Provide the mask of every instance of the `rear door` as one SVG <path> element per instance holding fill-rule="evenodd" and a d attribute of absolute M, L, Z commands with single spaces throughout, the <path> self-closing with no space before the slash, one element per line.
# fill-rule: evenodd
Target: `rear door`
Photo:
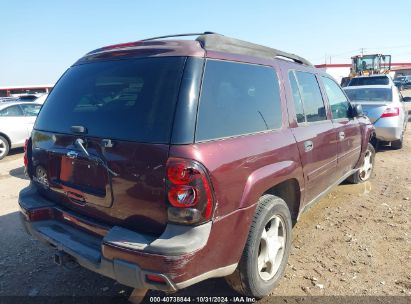
<path fill-rule="evenodd" d="M 316 75 L 308 72 L 298 71 L 290 71 L 288 74 L 288 79 L 290 83 L 295 112 L 295 117 L 297 121 L 297 126 L 291 129 L 298 144 L 300 154 L 306 183 L 305 196 L 305 202 L 307 203 L 313 200 L 330 186 L 336 179 L 337 155 L 337 150 L 336 131 L 331 120 L 327 115 L 327 112 Z"/>
<path fill-rule="evenodd" d="M 12 146 L 22 146 L 28 137 L 27 129 L 26 124 L 26 119 L 20 106 L 18 104 L 12 105 L 0 110 L 0 130 L 9 137 Z"/>
<path fill-rule="evenodd" d="M 24 121 L 25 121 L 27 133 L 26 138 L 30 137 L 31 132 L 33 128 L 36 118 L 41 108 L 41 105 L 37 104 L 27 103 L 29 104 L 20 104 L 20 106 L 23 112 L 24 117 L 25 117 Z"/>
<path fill-rule="evenodd" d="M 352 118 L 349 114 L 350 105 L 346 96 L 336 82 L 330 78 L 325 76 L 321 76 L 324 89 L 326 95 L 331 109 L 332 119 L 337 134 L 338 146 L 338 162 L 337 166 L 338 174 L 341 177 L 352 170 L 355 166 L 360 156 L 361 148 L 361 130 L 357 118 Z"/>
<path fill-rule="evenodd" d="M 39 181 L 46 173 L 48 183 L 42 193 L 67 208 L 96 219 L 110 225 L 119 225 L 144 232 L 160 234 L 167 223 L 167 213 L 164 180 L 174 113 L 185 63 L 186 57 L 161 57 L 136 59 L 101 61 L 74 66 L 69 69 L 54 88 L 40 112 L 36 121 L 32 138 L 34 174 Z"/>

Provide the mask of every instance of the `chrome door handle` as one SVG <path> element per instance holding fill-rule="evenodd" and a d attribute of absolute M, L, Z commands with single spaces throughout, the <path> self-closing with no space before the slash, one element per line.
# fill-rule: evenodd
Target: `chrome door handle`
<path fill-rule="evenodd" d="M 314 145 L 312 141 L 305 141 L 304 144 L 304 151 L 307 152 L 311 151 L 313 149 Z"/>
<path fill-rule="evenodd" d="M 344 140 L 345 138 L 345 132 L 341 131 L 340 133 L 339 131 L 339 138 L 340 140 Z"/>

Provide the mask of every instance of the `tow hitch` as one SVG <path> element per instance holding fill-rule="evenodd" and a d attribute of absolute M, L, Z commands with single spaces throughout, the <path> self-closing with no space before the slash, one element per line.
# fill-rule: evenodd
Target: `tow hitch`
<path fill-rule="evenodd" d="M 72 269 L 76 268 L 79 266 L 75 259 L 70 256 L 63 251 L 57 251 L 54 255 L 54 263 L 55 263 L 60 266 L 64 266 L 65 268 Z"/>

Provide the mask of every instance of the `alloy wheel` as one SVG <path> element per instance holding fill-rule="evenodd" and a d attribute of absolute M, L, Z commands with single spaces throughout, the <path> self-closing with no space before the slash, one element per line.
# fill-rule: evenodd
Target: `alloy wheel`
<path fill-rule="evenodd" d="M 373 165 L 373 156 L 371 151 L 369 150 L 367 150 L 365 155 L 364 157 L 364 161 L 359 173 L 359 178 L 364 181 L 369 179 L 370 176 L 372 171 Z"/>
<path fill-rule="evenodd" d="M 281 264 L 285 252 L 286 236 L 287 238 L 284 222 L 280 216 L 274 214 L 270 219 L 265 226 L 262 232 L 260 242 L 258 256 L 257 260 L 258 268 L 258 272 L 260 276 L 264 281 L 268 281 L 274 277 L 278 270 Z"/>

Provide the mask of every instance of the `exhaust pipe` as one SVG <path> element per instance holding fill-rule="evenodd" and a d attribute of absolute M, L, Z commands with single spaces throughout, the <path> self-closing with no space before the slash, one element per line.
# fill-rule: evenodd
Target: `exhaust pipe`
<path fill-rule="evenodd" d="M 75 259 L 63 251 L 59 250 L 54 255 L 54 263 L 60 266 L 63 266 L 68 269 L 73 269 L 78 267 L 79 265 Z"/>

